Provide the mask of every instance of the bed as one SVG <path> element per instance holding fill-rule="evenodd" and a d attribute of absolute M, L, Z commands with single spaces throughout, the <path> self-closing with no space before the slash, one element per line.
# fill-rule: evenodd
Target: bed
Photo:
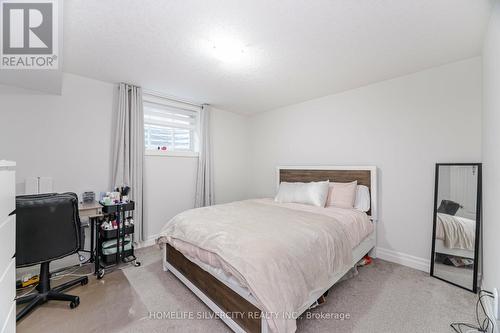
<path fill-rule="evenodd" d="M 277 167 L 277 182 L 304 182 L 330 180 L 337 182 L 354 182 L 369 187 L 371 204 L 368 213 L 340 208 L 328 209 L 296 204 L 277 204 L 271 199 L 250 200 L 192 210 L 182 213 L 166 225 L 167 235 L 159 238 L 159 243 L 165 243 L 164 270 L 172 273 L 209 307 L 222 320 L 235 332 L 295 332 L 295 320 L 347 273 L 361 258 L 370 252 L 373 257 L 376 240 L 377 184 L 376 167 Z"/>

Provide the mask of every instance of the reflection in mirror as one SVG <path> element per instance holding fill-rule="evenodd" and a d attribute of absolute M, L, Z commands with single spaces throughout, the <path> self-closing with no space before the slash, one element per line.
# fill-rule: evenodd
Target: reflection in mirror
<path fill-rule="evenodd" d="M 454 284 L 475 292 L 477 287 L 478 255 L 477 251 L 479 247 L 476 243 L 479 234 L 481 177 L 481 164 L 437 164 L 436 169 L 435 209 L 434 222 L 433 249 L 432 258 L 431 275 Z"/>

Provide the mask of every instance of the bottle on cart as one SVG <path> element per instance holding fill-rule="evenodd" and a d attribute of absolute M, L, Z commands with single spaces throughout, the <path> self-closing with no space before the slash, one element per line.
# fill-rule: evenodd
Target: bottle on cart
<path fill-rule="evenodd" d="M 101 228 L 104 230 L 112 230 L 113 228 L 112 223 L 107 219 L 101 224 Z"/>

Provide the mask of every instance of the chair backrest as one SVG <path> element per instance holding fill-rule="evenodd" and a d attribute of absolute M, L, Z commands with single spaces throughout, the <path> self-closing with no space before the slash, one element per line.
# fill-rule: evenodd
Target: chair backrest
<path fill-rule="evenodd" d="M 50 261 L 64 257 L 79 251 L 81 238 L 81 225 L 78 210 L 78 199 L 76 194 L 72 193 L 29 195 L 20 196 L 16 197 L 16 267 L 23 267 Z"/>

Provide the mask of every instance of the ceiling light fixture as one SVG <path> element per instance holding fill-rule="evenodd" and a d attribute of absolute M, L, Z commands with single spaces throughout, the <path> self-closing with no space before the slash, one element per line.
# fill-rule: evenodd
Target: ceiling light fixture
<path fill-rule="evenodd" d="M 237 39 L 226 36 L 219 36 L 209 40 L 206 46 L 207 52 L 213 57 L 218 60 L 225 65 L 231 66 L 243 66 L 249 64 L 251 59 L 249 50 L 244 43 Z"/>

